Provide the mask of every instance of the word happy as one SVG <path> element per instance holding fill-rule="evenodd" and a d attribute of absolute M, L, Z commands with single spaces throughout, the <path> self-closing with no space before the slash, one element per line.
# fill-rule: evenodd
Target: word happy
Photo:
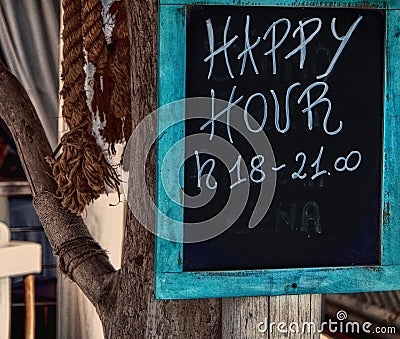
<path fill-rule="evenodd" d="M 288 37 L 292 27 L 290 20 L 286 18 L 282 18 L 272 23 L 261 38 L 260 36 L 253 42 L 251 42 L 250 31 L 250 16 L 247 14 L 244 32 L 245 41 L 242 52 L 237 55 L 237 59 L 242 60 L 240 75 L 243 75 L 249 59 L 255 74 L 260 74 L 253 53 L 253 49 L 262 47 L 261 40 L 270 41 L 270 47 L 264 51 L 264 56 L 272 58 L 272 74 L 277 74 L 276 57 L 276 52 L 284 43 Z M 299 64 L 299 68 L 303 70 L 306 60 L 308 44 L 316 38 L 322 26 L 322 20 L 319 18 L 311 18 L 306 20 L 300 20 L 297 27 L 292 31 L 292 38 L 299 38 L 299 45 L 286 55 L 284 59 L 288 59 L 297 54 L 300 54 Z M 238 34 L 228 40 L 228 35 L 230 26 L 231 16 L 227 18 L 223 35 L 222 46 L 216 49 L 215 39 L 213 27 L 211 19 L 207 19 L 206 23 L 210 53 L 204 60 L 204 62 L 209 62 L 209 68 L 208 79 L 211 79 L 214 67 L 214 59 L 219 55 L 223 55 L 229 76 L 233 79 L 234 75 L 232 71 L 229 57 L 228 50 L 238 38 Z M 345 35 L 339 36 L 336 29 L 336 18 L 332 18 L 330 26 L 332 35 L 339 43 L 338 47 L 335 54 L 325 72 L 315 77 L 318 80 L 327 77 L 332 71 L 335 65 L 342 53 L 351 36 L 362 19 L 360 15 L 348 29 Z M 278 36 L 277 31 L 278 26 L 284 27 L 284 33 Z M 310 25 L 314 30 L 307 36 L 305 28 Z"/>

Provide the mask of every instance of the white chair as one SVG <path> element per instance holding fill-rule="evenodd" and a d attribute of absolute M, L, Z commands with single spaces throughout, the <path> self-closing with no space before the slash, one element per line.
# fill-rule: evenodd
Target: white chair
<path fill-rule="evenodd" d="M 4 223 L 0 221 L 0 339 L 8 339 L 10 336 L 10 301 L 11 291 L 10 278 L 14 276 L 31 274 L 41 272 L 41 244 L 22 241 L 10 241 L 10 231 L 8 226 Z"/>

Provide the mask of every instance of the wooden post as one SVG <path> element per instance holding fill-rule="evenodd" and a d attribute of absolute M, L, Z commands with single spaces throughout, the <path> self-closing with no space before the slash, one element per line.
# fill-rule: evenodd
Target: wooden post
<path fill-rule="evenodd" d="M 34 283 L 35 279 L 33 274 L 29 274 L 24 278 L 25 290 L 25 339 L 35 339 L 35 287 Z"/>
<path fill-rule="evenodd" d="M 222 300 L 222 339 L 238 338 L 245 339 L 267 338 L 271 339 L 286 338 L 295 338 L 310 339 L 319 338 L 319 334 L 316 333 L 320 326 L 321 318 L 321 295 L 286 295 L 288 296 L 270 297 L 260 297 L 230 298 Z M 306 327 L 306 333 L 302 333 L 302 328 L 304 323 L 314 323 L 317 331 L 309 330 L 313 333 L 307 333 L 309 326 Z M 287 334 L 278 330 L 278 322 L 283 322 L 288 330 Z M 291 323 L 297 324 L 299 329 L 298 333 L 291 332 L 288 328 Z M 295 325 L 289 329 L 296 331 Z"/>
<path fill-rule="evenodd" d="M 147 307 L 149 320 L 141 326 L 146 327 L 146 332 L 162 329 L 159 333 L 169 337 L 183 337 L 188 336 L 188 330 L 196 332 L 195 336 L 199 338 L 247 338 L 251 339 L 260 338 L 319 338 L 318 334 L 282 334 L 273 332 L 271 336 L 268 332 L 258 332 L 258 324 L 267 318 L 268 323 L 275 322 L 299 322 L 300 327 L 302 322 L 314 322 L 318 328 L 321 320 L 321 298 L 319 294 L 295 296 L 232 298 L 222 299 L 222 313 L 218 312 L 215 300 L 210 300 L 166 302 L 151 302 Z M 153 23 L 149 28 L 144 20 L 148 15 L 152 18 L 156 17 L 156 7 L 146 7 L 145 2 L 125 0 L 128 7 L 128 13 L 132 15 L 129 27 L 131 27 L 132 53 L 134 60 L 132 70 L 135 88 L 147 90 L 139 91 L 132 96 L 132 101 L 144 112 L 147 103 L 153 105 L 155 101 L 155 94 L 151 97 L 150 89 L 154 91 L 155 87 L 155 61 L 149 64 L 150 56 L 155 59 L 156 49 L 152 50 L 141 48 L 145 40 L 144 46 L 149 46 L 147 35 L 154 38 L 155 31 L 150 29 L 157 26 Z M 132 237 L 131 245 L 139 254 L 146 243 L 146 236 L 141 236 L 142 229 L 136 230 L 134 238 L 132 229 L 128 227 L 128 238 Z M 139 296 L 142 291 L 137 291 L 130 286 L 129 292 L 140 302 Z M 193 321 L 190 326 L 187 321 L 182 319 L 194 316 L 201 321 Z M 167 318 L 176 320 L 171 329 L 171 321 L 165 322 Z M 141 116 L 137 112 L 134 121 L 140 121 Z M 152 296 L 148 296 L 142 300 L 152 300 Z M 216 316 L 220 317 L 220 322 L 215 321 Z M 134 262 L 134 255 L 129 262 Z M 148 8 L 153 8 L 153 14 Z M 148 69 L 153 70 L 149 75 Z M 149 280 L 143 277 L 144 282 Z M 145 100 L 148 96 L 152 99 Z M 132 246 L 136 241 L 137 246 Z M 152 83 L 147 79 L 153 79 Z M 150 330 L 148 324 L 152 325 Z"/>

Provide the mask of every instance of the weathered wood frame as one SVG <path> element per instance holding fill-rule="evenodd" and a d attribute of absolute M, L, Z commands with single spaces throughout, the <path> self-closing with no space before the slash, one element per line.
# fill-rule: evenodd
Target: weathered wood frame
<path fill-rule="evenodd" d="M 298 7 L 363 7 L 382 9 L 386 11 L 386 27 L 385 52 L 383 146 L 381 226 L 381 234 L 380 265 L 372 266 L 338 267 L 230 271 L 215 271 L 183 272 L 183 242 L 173 242 L 156 236 L 155 271 L 155 295 L 157 299 L 213 298 L 226 297 L 294 294 L 312 294 L 343 293 L 392 290 L 400 288 L 400 211 L 398 205 L 400 201 L 400 151 L 398 145 L 400 141 L 400 71 L 398 65 L 400 61 L 400 0 L 387 1 L 371 0 L 322 1 L 264 0 L 252 1 L 232 0 L 160 0 L 158 107 L 185 98 L 186 18 L 187 5 L 285 6 Z M 169 126 L 172 117 L 168 114 L 160 114 L 158 118 L 158 132 L 163 131 L 162 135 L 157 144 L 157 178 L 160 178 L 160 165 L 166 153 L 174 143 L 186 136 L 184 123 L 176 124 L 164 132 L 164 127 Z M 156 204 L 162 210 L 172 211 L 176 220 L 183 220 L 183 208 L 173 204 L 167 195 L 161 181 L 157 179 L 156 188 Z M 166 232 L 179 239 L 183 239 L 183 229 L 172 228 L 159 212 L 156 217 L 156 229 L 158 234 Z M 168 191 L 173 193 L 178 201 L 181 193 L 180 187 L 169 187 Z M 177 161 L 181 162 L 184 157 L 184 150 L 180 149 L 176 156 Z M 183 106 L 181 111 L 170 113 L 184 118 L 185 111 Z M 163 170 L 168 170 L 164 164 Z"/>

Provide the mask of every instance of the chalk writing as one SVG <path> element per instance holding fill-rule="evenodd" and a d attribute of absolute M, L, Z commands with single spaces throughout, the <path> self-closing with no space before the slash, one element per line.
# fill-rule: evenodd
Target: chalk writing
<path fill-rule="evenodd" d="M 329 20 L 314 16 L 294 21 L 288 17 L 275 18 L 265 24 L 265 30 L 260 30 L 260 25 L 253 27 L 251 15 L 247 14 L 236 24 L 237 17 L 228 14 L 224 25 L 218 30 L 214 30 L 212 17 L 205 20 L 207 55 L 201 56 L 201 62 L 207 63 L 207 73 L 203 76 L 210 85 L 209 89 L 211 104 L 206 121 L 201 123 L 200 130 L 209 134 L 209 141 L 211 146 L 216 134 L 216 122 L 223 122 L 225 133 L 225 137 L 231 144 L 236 145 L 237 137 L 233 132 L 233 128 L 237 129 L 236 122 L 241 119 L 245 129 L 252 134 L 271 133 L 271 129 L 283 137 L 295 131 L 296 134 L 303 133 L 304 137 L 312 133 L 321 133 L 331 139 L 338 138 L 346 129 L 346 122 L 344 118 L 349 112 L 338 111 L 335 106 L 336 100 L 332 100 L 329 79 L 339 61 L 345 62 L 345 50 L 363 19 L 361 15 L 344 27 L 340 23 L 340 18 L 330 16 Z M 269 182 L 268 171 L 277 172 L 279 176 L 283 175 L 282 183 L 294 182 L 301 183 L 305 187 L 323 188 L 325 182 L 331 177 L 341 175 L 345 172 L 354 172 L 362 166 L 362 154 L 358 149 L 346 154 L 329 155 L 330 147 L 322 141 L 324 145 L 315 146 L 300 150 L 295 154 L 281 154 L 279 165 L 268 167 L 266 155 L 258 152 L 254 155 L 243 157 L 240 153 L 231 163 L 225 164 L 230 174 L 230 191 L 247 181 L 253 184 L 265 185 Z M 302 204 L 297 230 L 309 233 L 321 233 L 321 220 L 319 206 L 315 199 Z M 215 159 L 203 154 L 201 163 L 199 153 L 196 149 L 197 187 L 216 191 L 218 181 L 212 176 L 217 165 Z M 279 76 L 280 72 L 289 72 L 294 66 L 297 70 L 297 75 L 312 69 L 313 75 L 299 78 L 293 78 L 277 88 L 277 83 L 261 82 L 251 89 L 241 88 L 241 79 L 248 77 L 266 79 Z M 290 216 L 282 212 L 280 216 L 293 232 L 296 206 L 292 206 Z M 320 38 L 322 29 L 331 39 L 331 51 L 324 51 Z M 219 87 L 214 87 L 214 81 L 225 81 L 231 90 L 221 95 Z M 216 98 L 226 100 L 226 106 L 216 106 Z M 241 105 L 244 110 L 234 111 L 235 105 Z M 291 63 L 290 67 L 284 70 L 284 63 Z M 320 64 L 318 56 L 325 58 Z M 231 123 L 235 118 L 235 128 Z"/>
<path fill-rule="evenodd" d="M 204 62 L 209 62 L 209 71 L 207 77 L 210 80 L 214 71 L 215 57 L 223 52 L 226 68 L 229 75 L 233 80 L 234 76 L 232 69 L 228 50 L 239 37 L 237 34 L 228 40 L 228 34 L 232 17 L 228 16 L 225 26 L 223 36 L 222 44 L 217 50 L 215 46 L 222 43 L 215 43 L 214 31 L 211 18 L 206 20 L 206 24 L 209 48 L 209 55 L 204 58 Z M 320 18 L 315 17 L 304 20 L 300 20 L 297 27 L 292 31 L 292 38 L 299 37 L 299 44 L 284 57 L 287 60 L 299 53 L 299 68 L 303 70 L 306 62 L 307 50 L 308 46 L 313 40 L 317 38 L 323 24 Z M 288 37 L 293 26 L 290 20 L 286 18 L 280 18 L 272 23 L 266 30 L 262 40 L 266 42 L 270 39 L 270 47 L 264 52 L 264 56 L 271 56 L 272 60 L 272 75 L 277 75 L 277 50 L 283 46 Z M 250 39 L 250 25 L 251 17 L 247 14 L 244 30 L 244 49 L 237 55 L 237 59 L 242 59 L 242 64 L 239 75 L 244 75 L 248 57 L 250 58 L 251 64 L 256 75 L 260 74 L 253 52 L 257 48 L 262 47 L 260 35 L 252 45 Z M 340 41 L 340 44 L 327 68 L 324 73 L 316 76 L 317 80 L 327 77 L 332 71 L 354 32 L 362 19 L 360 15 L 355 22 L 350 27 L 345 35 L 340 37 L 337 33 L 336 24 L 336 18 L 333 18 L 330 23 L 331 33 L 334 39 Z M 277 37 L 277 26 L 285 26 L 285 30 L 281 36 Z M 307 37 L 306 30 L 306 26 L 314 26 L 314 30 Z M 266 61 L 259 60 L 259 64 Z"/>

